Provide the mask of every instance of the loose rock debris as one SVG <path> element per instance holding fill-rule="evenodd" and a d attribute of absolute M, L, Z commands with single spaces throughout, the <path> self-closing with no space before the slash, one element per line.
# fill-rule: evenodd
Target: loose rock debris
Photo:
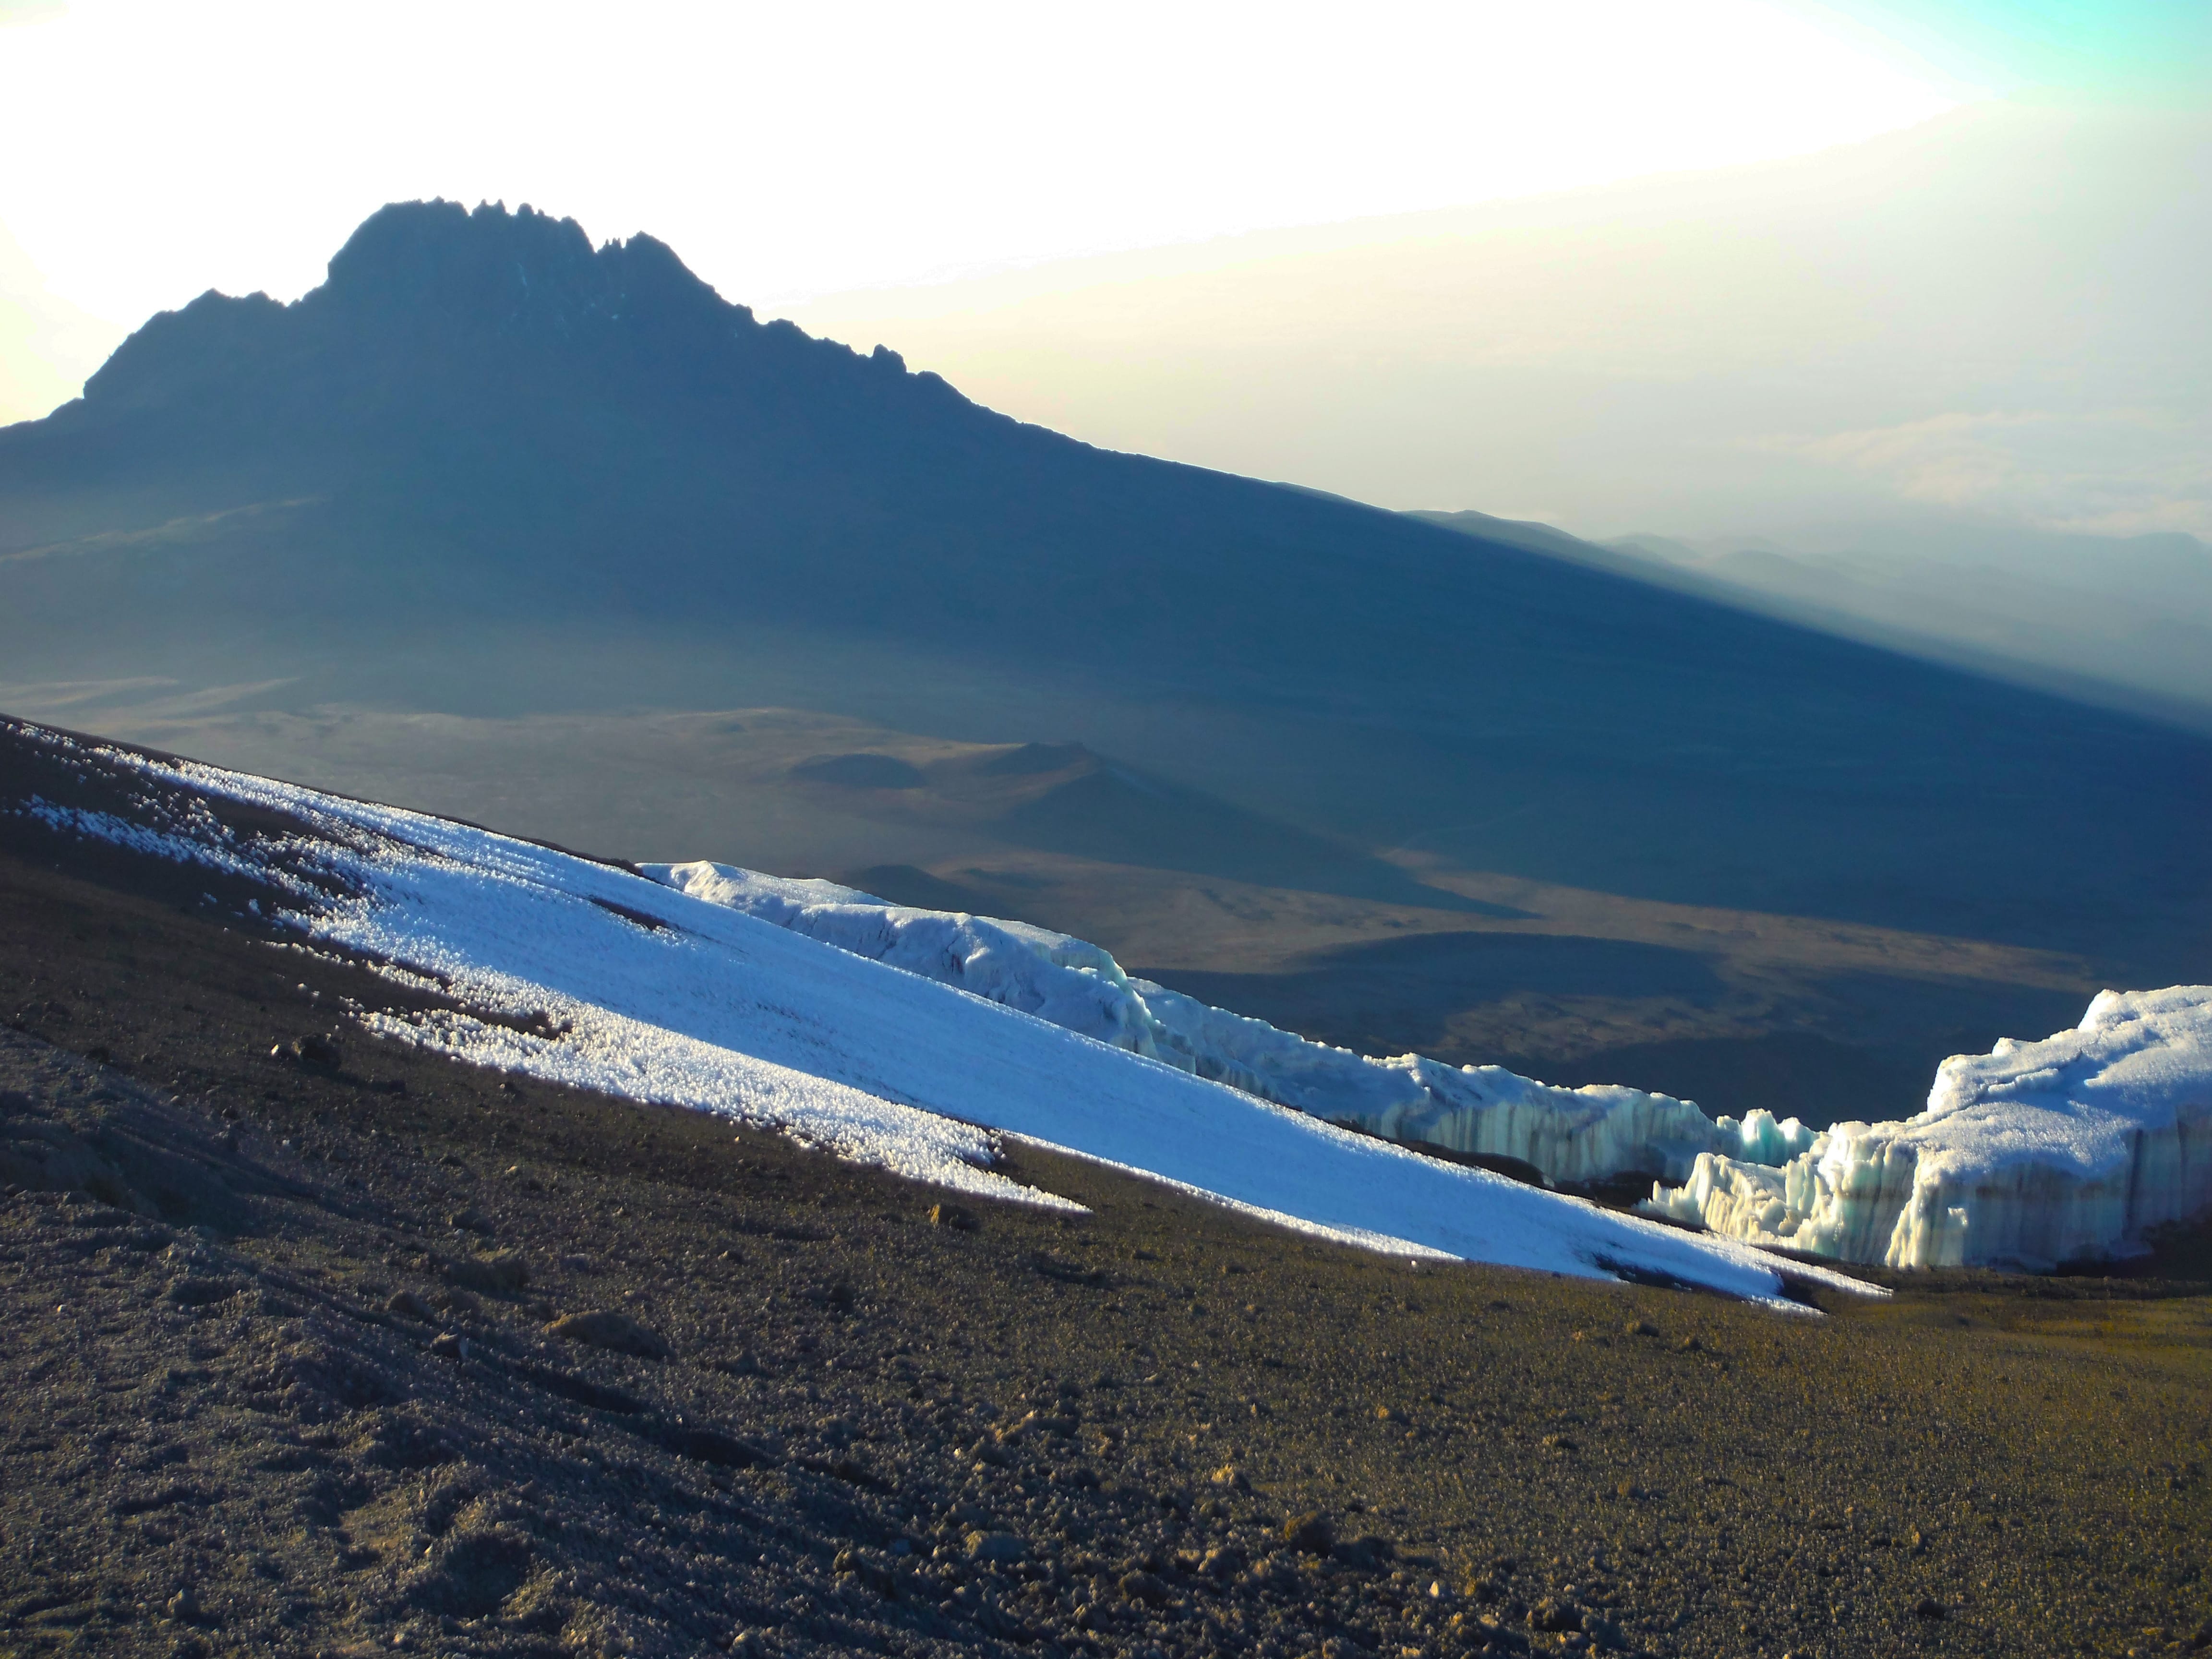
<path fill-rule="evenodd" d="M 1421 1269 L 1285 1235 L 1115 1172 L 1025 1150 L 1024 1164 L 1091 1211 L 1071 1218 L 981 1203 L 950 1224 L 938 1194 L 717 1121 L 491 1076 L 344 1033 L 330 1067 L 285 1052 L 349 1004 L 411 1006 L 404 988 L 191 911 L 195 895 L 143 894 L 9 857 L 0 827 L 0 1007 L 21 1011 L 0 1051 L 0 1654 L 586 1654 L 1386 1655 L 1637 1650 L 1671 1656 L 2185 1652 L 2206 1632 L 2208 1304 L 2078 1281 L 1936 1283 L 1884 1307 L 1785 1318 L 1710 1298 L 1436 1264 Z M 611 1347 L 555 1332 L 576 1317 L 649 1336 Z"/>

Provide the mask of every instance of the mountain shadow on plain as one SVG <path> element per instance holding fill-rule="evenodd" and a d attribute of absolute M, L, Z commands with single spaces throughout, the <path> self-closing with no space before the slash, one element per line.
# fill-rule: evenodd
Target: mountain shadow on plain
<path fill-rule="evenodd" d="M 447 708 L 725 706 L 770 678 L 783 701 L 996 741 L 1076 739 L 1250 810 L 1367 848 L 1414 845 L 1460 863 L 1646 896 L 1820 915 L 2078 951 L 2137 983 L 2183 976 L 2212 932 L 2203 827 L 2212 810 L 2212 743 L 1559 559 L 1297 489 L 1095 448 L 980 408 L 881 347 L 866 356 L 725 301 L 650 236 L 594 248 L 575 223 L 535 212 L 417 202 L 380 210 L 337 254 L 325 284 L 293 304 L 210 294 L 146 324 L 52 416 L 0 431 L 0 646 L 21 680 L 124 672 L 298 681 L 300 695 Z"/>

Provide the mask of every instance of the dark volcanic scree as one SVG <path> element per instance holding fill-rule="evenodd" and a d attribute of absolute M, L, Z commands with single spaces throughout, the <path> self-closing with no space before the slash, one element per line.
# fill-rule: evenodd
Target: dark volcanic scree
<path fill-rule="evenodd" d="M 528 1084 L 369 1041 L 343 1014 L 434 999 L 197 904 L 156 862 L 100 861 L 11 814 L 0 827 L 0 1651 L 137 1654 L 874 1654 L 1387 1656 L 1629 1651 L 1671 1656 L 2133 1654 L 2204 1646 L 2211 1323 L 2202 1284 L 1921 1276 L 1888 1303 L 1783 1316 L 1704 1296 L 1383 1259 L 1289 1235 L 1094 1164 L 1014 1150 L 1022 1176 L 1091 1206 L 1073 1219 L 941 1195 L 731 1122 Z"/>

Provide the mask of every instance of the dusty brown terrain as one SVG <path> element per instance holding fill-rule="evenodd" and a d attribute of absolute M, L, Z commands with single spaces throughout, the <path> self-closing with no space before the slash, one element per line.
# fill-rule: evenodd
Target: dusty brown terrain
<path fill-rule="evenodd" d="M 1469 1267 L 1438 1271 L 1311 1243 L 1092 1166 L 1017 1149 L 1024 1175 L 1091 1206 L 1075 1222 L 1006 1206 L 936 1212 L 939 1195 L 722 1121 L 526 1085 L 370 1042 L 345 1025 L 343 1001 L 398 1007 L 413 993 L 184 912 L 157 866 L 62 869 L 0 859 L 0 1650 L 175 1653 L 1056 1653 L 1329 1655 L 1620 1650 L 1691 1656 L 2156 1652 L 2206 1641 L 2212 1311 L 2199 1286 L 1965 1279 L 1793 1316 L 1674 1293 Z"/>

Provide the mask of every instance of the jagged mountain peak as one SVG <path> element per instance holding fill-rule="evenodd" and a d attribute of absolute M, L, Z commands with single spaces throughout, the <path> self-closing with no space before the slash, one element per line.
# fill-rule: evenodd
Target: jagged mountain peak
<path fill-rule="evenodd" d="M 2203 938 L 2204 743 L 1922 664 L 1485 533 L 1471 538 L 1353 502 L 1091 447 L 977 408 L 932 376 L 751 317 L 644 236 L 595 247 L 575 224 L 536 211 L 416 202 L 381 210 L 340 251 L 325 284 L 293 304 L 210 295 L 147 324 L 70 408 L 0 432 L 0 552 L 76 551 L 0 563 L 0 655 L 20 681 L 167 673 L 199 684 L 283 680 L 453 707 L 787 705 L 852 712 L 911 729 L 1068 738 L 1361 846 L 1401 847 L 1607 891 L 1826 915 L 2079 950 L 2098 938 L 2179 952 Z M 2197 972 L 2162 957 L 2135 982 L 2172 982 Z M 1097 818 L 1121 797 L 1095 783 L 1076 809 Z"/>
<path fill-rule="evenodd" d="M 904 360 L 880 346 L 868 357 L 833 342 L 814 340 L 787 322 L 759 323 L 750 307 L 725 300 L 666 244 L 644 233 L 594 246 L 577 222 L 534 210 L 436 199 L 389 204 L 364 220 L 329 262 L 327 281 L 290 304 L 210 290 L 177 311 L 159 313 L 126 340 L 87 384 L 83 402 L 68 418 L 96 422 L 106 412 L 167 412 L 195 425 L 238 414 L 258 424 L 279 408 L 291 433 L 363 410 L 392 392 L 419 413 L 423 387 L 535 369 L 577 377 L 577 395 L 629 370 L 646 373 L 630 389 L 654 392 L 780 380 L 822 387 L 878 383 L 885 369 L 905 377 Z M 949 389 L 933 375 L 916 376 L 940 400 Z"/>
<path fill-rule="evenodd" d="M 329 263 L 329 280 L 304 302 L 361 312 L 390 311 L 413 319 L 441 316 L 510 325 L 525 319 L 562 328 L 588 316 L 618 316 L 628 304 L 727 313 L 750 320 L 750 310 L 725 301 L 665 244 L 644 234 L 593 247 L 580 224 L 524 206 L 510 213 L 502 204 L 481 204 L 472 210 L 438 199 L 387 204 L 365 220 Z"/>

